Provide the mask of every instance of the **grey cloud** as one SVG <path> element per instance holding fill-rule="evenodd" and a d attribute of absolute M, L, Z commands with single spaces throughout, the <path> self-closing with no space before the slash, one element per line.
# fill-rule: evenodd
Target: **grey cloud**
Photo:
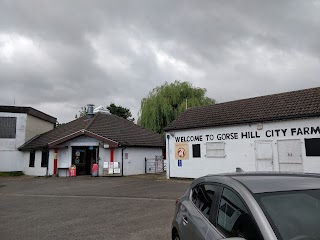
<path fill-rule="evenodd" d="M 20 35 L 32 40 L 44 55 L 39 57 L 31 53 L 19 56 L 10 64 L 0 59 L 0 104 L 11 104 L 14 95 L 19 105 L 32 105 L 57 116 L 60 121 L 70 121 L 81 107 L 87 103 L 106 105 L 112 101 L 130 108 L 136 117 L 142 99 L 155 87 L 174 80 L 189 81 L 196 86 L 208 88 L 208 96 L 215 98 L 220 102 L 241 98 L 318 86 L 320 45 L 318 40 L 320 36 L 319 1 L 227 1 L 151 1 L 147 0 L 133 1 L 68 1 L 61 2 L 49 1 L 13 1 L 1 0 L 0 5 L 0 34 L 13 34 Z"/>

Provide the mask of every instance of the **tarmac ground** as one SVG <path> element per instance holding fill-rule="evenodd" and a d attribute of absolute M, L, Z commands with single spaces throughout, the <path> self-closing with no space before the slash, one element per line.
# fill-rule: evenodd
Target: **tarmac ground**
<path fill-rule="evenodd" d="M 86 176 L 62 178 L 54 177 L 4 177 L 0 178 L 0 239 L 116 239 L 128 239 L 132 240 L 155 239 L 159 240 L 170 239 L 170 228 L 175 206 L 175 200 L 182 195 L 190 184 L 189 180 L 166 180 L 162 177 L 143 175 L 132 177 L 94 177 Z"/>

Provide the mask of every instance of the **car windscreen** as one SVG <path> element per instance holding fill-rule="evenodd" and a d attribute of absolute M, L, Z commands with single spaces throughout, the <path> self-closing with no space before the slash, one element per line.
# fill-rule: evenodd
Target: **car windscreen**
<path fill-rule="evenodd" d="M 257 200 L 269 221 L 279 239 L 286 240 L 320 240 L 320 190 L 308 190 L 306 191 L 300 191 L 278 192 L 270 193 L 254 194 Z"/>

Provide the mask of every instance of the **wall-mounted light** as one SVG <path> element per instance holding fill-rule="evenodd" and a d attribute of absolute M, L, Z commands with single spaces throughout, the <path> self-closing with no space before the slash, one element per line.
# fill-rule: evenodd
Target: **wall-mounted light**
<path fill-rule="evenodd" d="M 263 123 L 258 123 L 257 126 L 257 130 L 262 130 L 263 128 Z"/>

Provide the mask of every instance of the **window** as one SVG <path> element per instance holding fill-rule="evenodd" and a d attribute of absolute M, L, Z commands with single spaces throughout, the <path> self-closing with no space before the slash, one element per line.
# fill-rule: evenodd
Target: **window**
<path fill-rule="evenodd" d="M 35 152 L 30 152 L 29 165 L 29 167 L 34 167 L 35 161 Z"/>
<path fill-rule="evenodd" d="M 47 151 L 42 151 L 42 154 L 41 167 L 47 167 L 48 165 L 49 152 Z"/>
<path fill-rule="evenodd" d="M 200 158 L 201 157 L 200 148 L 200 144 L 194 144 L 192 145 L 193 151 L 193 157 L 196 158 Z"/>
<path fill-rule="evenodd" d="M 306 156 L 320 156 L 320 138 L 313 138 L 311 139 L 305 139 Z"/>
<path fill-rule="evenodd" d="M 206 156 L 209 157 L 225 157 L 225 143 L 223 142 L 207 142 L 206 145 Z"/>
<path fill-rule="evenodd" d="M 16 117 L 0 117 L 0 138 L 15 138 L 16 136 Z"/>
<path fill-rule="evenodd" d="M 213 200 L 214 200 L 214 195 L 216 191 L 215 186 L 209 184 L 205 185 L 201 184 L 202 185 L 198 185 L 192 189 L 192 201 L 194 204 L 202 213 L 208 220 L 209 218 L 210 212 Z"/>
<path fill-rule="evenodd" d="M 300 239 L 304 238 L 307 239 L 319 239 L 320 233 L 319 223 L 320 221 L 320 190 L 302 190 L 298 191 L 275 192 L 256 194 L 256 198 L 262 209 L 267 217 L 279 240 Z M 306 237 L 300 237 L 302 236 L 308 236 Z"/>
<path fill-rule="evenodd" d="M 256 226 L 249 213 L 247 209 L 240 198 L 234 193 L 228 189 L 224 188 L 218 211 L 217 228 L 223 232 L 227 237 L 239 237 L 244 238 L 250 240 L 260 239 Z"/>

